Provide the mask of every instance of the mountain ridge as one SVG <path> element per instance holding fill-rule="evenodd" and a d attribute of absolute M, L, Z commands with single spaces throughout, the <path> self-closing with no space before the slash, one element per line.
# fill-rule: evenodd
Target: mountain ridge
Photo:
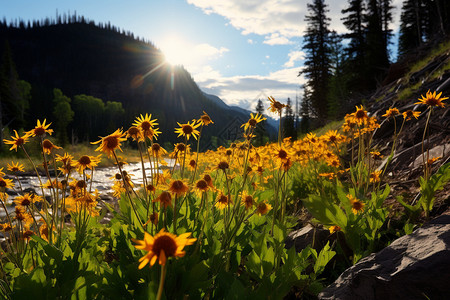
<path fill-rule="evenodd" d="M 163 141 L 177 142 L 174 130 L 177 126 L 177 122 L 184 123 L 200 116 L 205 111 L 211 116 L 216 126 L 223 128 L 238 116 L 246 122 L 249 116 L 248 111 L 231 108 L 222 101 L 213 101 L 204 95 L 187 70 L 180 66 L 172 66 L 165 62 L 163 53 L 150 43 L 135 39 L 133 36 L 90 23 L 75 22 L 66 24 L 52 24 L 38 27 L 18 28 L 0 24 L 0 42 L 8 41 L 19 78 L 32 83 L 32 100 L 30 104 L 29 117 L 51 119 L 52 95 L 53 88 L 58 88 L 70 98 L 83 93 L 104 100 L 121 102 L 126 112 L 121 125 L 130 124 L 140 114 L 150 113 L 159 121 Z M 213 130 L 204 130 L 204 136 L 208 139 L 214 135 Z M 109 133 L 99 130 L 98 135 L 104 135 Z M 0 43 L 0 55 L 2 55 L 2 48 Z M 35 121 L 29 121 L 29 126 Z"/>

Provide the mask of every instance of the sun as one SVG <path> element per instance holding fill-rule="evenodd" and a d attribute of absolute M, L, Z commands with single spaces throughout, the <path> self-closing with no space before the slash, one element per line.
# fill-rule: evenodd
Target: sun
<path fill-rule="evenodd" d="M 190 43 L 179 37 L 175 35 L 170 35 L 163 39 L 160 43 L 160 47 L 165 57 L 166 62 L 172 65 L 181 65 L 185 66 L 192 62 L 193 55 L 194 55 L 193 51 L 193 47 Z"/>

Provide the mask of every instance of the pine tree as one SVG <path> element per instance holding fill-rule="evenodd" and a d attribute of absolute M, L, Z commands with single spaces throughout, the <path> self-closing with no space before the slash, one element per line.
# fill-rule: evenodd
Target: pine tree
<path fill-rule="evenodd" d="M 307 5 L 309 13 L 305 18 L 307 24 L 307 28 L 304 37 L 304 42 L 303 49 L 306 54 L 304 65 L 306 66 L 300 74 L 304 74 L 307 81 L 305 85 L 311 92 L 304 100 L 309 102 L 311 110 L 309 113 L 318 118 L 322 123 L 326 121 L 328 114 L 327 108 L 328 90 L 331 73 L 330 61 L 329 30 L 328 28 L 330 19 L 325 15 L 328 11 L 324 0 L 313 0 L 313 3 Z"/>
<path fill-rule="evenodd" d="M 336 119 L 341 112 L 340 108 L 344 103 L 348 91 L 346 87 L 347 78 L 348 74 L 344 72 L 344 59 L 345 59 L 342 42 L 342 37 L 333 30 L 330 35 L 330 44 L 331 54 L 330 58 L 332 75 L 329 86 L 328 111 L 328 117 L 331 119 Z"/>
<path fill-rule="evenodd" d="M 294 113 L 292 109 L 292 103 L 289 97 L 287 100 L 287 105 L 285 108 L 284 119 L 283 121 L 284 137 L 290 137 L 293 139 L 291 140 L 296 140 L 297 135 L 296 133 L 295 122 L 295 118 Z"/>
<path fill-rule="evenodd" d="M 264 120 L 256 126 L 255 133 L 256 137 L 255 138 L 256 146 L 260 146 L 264 145 L 264 140 L 266 135 L 266 131 L 265 127 L 266 125 L 266 121 Z M 261 99 L 258 99 L 258 102 L 255 108 L 256 113 L 263 115 L 264 115 L 264 107 L 262 102 Z"/>
<path fill-rule="evenodd" d="M 342 14 L 347 15 L 341 19 L 349 32 L 344 35 L 344 38 L 349 39 L 349 43 L 345 49 L 346 60 L 344 64 L 345 74 L 348 74 L 347 85 L 350 91 L 363 91 L 368 89 L 368 80 L 366 64 L 366 43 L 364 17 L 365 5 L 363 0 L 350 0 L 349 5 L 346 9 L 342 10 Z"/>
<path fill-rule="evenodd" d="M 376 0 L 368 0 L 366 19 L 367 24 L 366 31 L 366 38 L 367 52 L 366 61 L 368 65 L 367 71 L 371 76 L 371 81 L 369 84 L 369 89 L 373 89 L 377 86 L 377 82 L 381 81 L 386 73 L 389 66 L 388 50 L 385 41 L 386 34 L 383 29 L 383 18 L 388 18 L 388 12 L 381 9 L 380 3 Z"/>
<path fill-rule="evenodd" d="M 399 57 L 406 54 L 413 49 L 419 46 L 424 42 L 423 38 L 424 26 L 424 18 L 423 14 L 424 6 L 423 0 L 407 0 L 403 2 L 400 21 L 399 42 L 398 49 Z"/>
<path fill-rule="evenodd" d="M 303 86 L 303 90 L 304 94 L 303 99 L 301 103 L 300 114 L 301 116 L 300 127 L 299 129 L 301 133 L 307 133 L 310 129 L 310 105 L 311 107 L 310 98 L 310 94 L 311 94 L 309 89 L 307 86 Z"/>

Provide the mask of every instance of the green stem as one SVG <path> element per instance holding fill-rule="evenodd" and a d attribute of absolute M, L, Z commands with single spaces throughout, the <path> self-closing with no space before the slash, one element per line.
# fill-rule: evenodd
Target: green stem
<path fill-rule="evenodd" d="M 122 180 L 124 184 L 129 201 L 134 213 L 141 228 L 144 230 L 143 225 L 138 214 L 131 198 L 131 196 L 129 190 L 131 187 L 128 186 L 128 184 L 127 180 L 124 176 L 121 166 L 115 153 L 115 151 L 113 151 L 113 155 L 116 161 L 119 168 L 120 173 L 122 177 Z"/>
<path fill-rule="evenodd" d="M 159 286 L 157 294 L 156 300 L 160 300 L 162 296 L 162 293 L 165 279 L 166 273 L 166 266 L 164 263 L 161 268 L 161 273 Z M 151 293 L 148 294 L 150 295 L 149 299 L 152 299 L 151 294 Z"/>

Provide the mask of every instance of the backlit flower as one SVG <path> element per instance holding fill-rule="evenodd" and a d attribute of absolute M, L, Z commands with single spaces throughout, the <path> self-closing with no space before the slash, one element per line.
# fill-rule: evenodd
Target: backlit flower
<path fill-rule="evenodd" d="M 22 146 L 26 143 L 27 143 L 30 136 L 28 133 L 25 133 L 25 135 L 21 137 L 19 135 L 16 130 L 14 130 L 15 136 L 11 136 L 12 140 L 8 140 L 4 139 L 4 143 L 13 146 L 8 150 L 15 150 L 17 153 L 17 148 Z"/>
<path fill-rule="evenodd" d="M 196 182 L 194 189 L 200 194 L 204 193 L 208 191 L 209 187 L 208 183 L 203 179 L 201 179 Z"/>
<path fill-rule="evenodd" d="M 73 166 L 78 169 L 77 170 L 81 175 L 86 168 L 91 169 L 92 169 L 97 166 L 101 159 L 100 155 L 96 157 L 94 156 L 82 155 L 77 161 L 73 162 Z"/>
<path fill-rule="evenodd" d="M 100 151 L 104 153 L 109 157 L 110 157 L 114 156 L 114 152 L 116 149 L 123 150 L 119 147 L 121 146 L 121 142 L 126 141 L 126 138 L 124 138 L 125 134 L 123 133 L 121 129 L 117 129 L 115 132 L 105 137 L 100 137 L 102 138 L 98 141 L 91 143 L 92 144 L 96 144 L 101 143 L 100 146 L 94 151 Z"/>
<path fill-rule="evenodd" d="M 357 199 L 353 196 L 349 194 L 347 194 L 347 198 L 348 198 L 351 204 L 352 208 L 352 212 L 355 214 L 357 214 L 364 211 L 364 209 L 365 203 Z"/>
<path fill-rule="evenodd" d="M 8 179 L 0 177 L 0 191 L 3 192 L 6 190 L 4 189 L 12 189 L 14 186 L 13 180 L 12 179 Z"/>
<path fill-rule="evenodd" d="M 375 183 L 380 182 L 380 176 L 382 172 L 382 170 L 377 170 L 375 171 L 370 174 L 370 178 L 369 180 L 371 183 Z"/>
<path fill-rule="evenodd" d="M 149 150 L 151 154 L 155 157 L 159 157 L 163 156 L 167 154 L 167 151 L 157 143 L 153 143 L 150 148 Z"/>
<path fill-rule="evenodd" d="M 145 231 L 144 236 L 144 240 L 140 240 L 132 239 L 137 249 L 149 252 L 139 259 L 140 264 L 138 268 L 141 269 L 146 265 L 153 266 L 158 259 L 160 265 L 165 265 L 168 258 L 173 257 L 183 257 L 185 254 L 184 247 L 192 244 L 197 240 L 194 238 L 189 238 L 192 233 L 184 233 L 178 236 L 167 232 L 165 232 L 163 228 L 160 232 L 153 237 Z"/>
<path fill-rule="evenodd" d="M 202 125 L 207 126 L 210 124 L 214 124 L 214 123 L 211 119 L 209 115 L 204 111 L 203 110 L 203 115 L 200 117 L 199 122 L 201 122 Z"/>
<path fill-rule="evenodd" d="M 34 194 L 26 193 L 22 196 L 17 196 L 14 201 L 15 204 L 19 206 L 27 207 L 34 203 L 43 201 L 43 199 L 41 196 Z"/>
<path fill-rule="evenodd" d="M 189 187 L 181 180 L 175 180 L 170 183 L 169 188 L 168 188 L 171 193 L 175 195 L 180 196 L 184 195 L 189 189 Z"/>
<path fill-rule="evenodd" d="M 402 114 L 404 118 L 407 121 L 411 120 L 413 118 L 418 119 L 419 115 L 420 117 L 421 112 L 420 111 L 416 111 L 408 110 L 402 113 Z"/>
<path fill-rule="evenodd" d="M 126 133 L 126 138 L 131 138 L 135 141 L 142 141 L 144 140 L 144 136 L 143 133 L 139 127 L 133 126 L 129 128 Z"/>
<path fill-rule="evenodd" d="M 250 115 L 250 119 L 245 123 L 240 126 L 243 127 L 244 127 L 244 131 L 247 131 L 249 127 L 250 128 L 255 128 L 257 124 L 267 119 L 261 115 L 257 113 L 254 116 L 252 112 Z"/>
<path fill-rule="evenodd" d="M 391 117 L 395 117 L 395 116 L 400 114 L 399 110 L 396 108 L 389 108 L 384 115 L 381 116 L 383 117 L 387 117 L 385 118 Z"/>
<path fill-rule="evenodd" d="M 244 191 L 243 195 L 241 200 L 243 205 L 244 205 L 247 210 L 253 207 L 255 201 L 254 200 L 253 196 L 248 194 Z"/>
<path fill-rule="evenodd" d="M 149 137 L 147 138 L 153 139 L 153 137 L 157 136 L 160 132 L 154 129 L 154 127 L 159 124 L 157 122 L 156 124 L 157 119 L 151 120 L 151 113 L 150 115 L 146 113 L 144 117 L 141 113 L 140 117 L 137 117 L 137 118 L 133 124 L 133 125 L 137 127 L 141 130 L 144 137 Z"/>
<path fill-rule="evenodd" d="M 8 170 L 14 173 L 23 172 L 24 172 L 24 166 L 21 164 L 17 162 L 18 163 L 11 162 L 11 166 L 10 164 L 7 164 L 7 170 Z"/>
<path fill-rule="evenodd" d="M 426 96 L 421 95 L 422 98 L 418 98 L 419 102 L 414 103 L 417 104 L 425 104 L 432 107 L 445 107 L 445 104 L 442 102 L 447 99 L 449 98 L 447 97 L 442 97 L 441 99 L 442 92 L 438 93 L 440 94 L 435 94 L 438 92 L 434 91 L 433 93 L 429 91 L 427 91 Z"/>
<path fill-rule="evenodd" d="M 341 230 L 341 228 L 339 226 L 335 225 L 329 227 L 330 234 L 334 234 L 333 233 Z"/>
<path fill-rule="evenodd" d="M 268 98 L 270 102 L 270 105 L 269 109 L 271 112 L 281 114 L 283 108 L 287 106 L 286 104 L 283 104 L 277 101 L 271 96 L 269 97 Z"/>
<path fill-rule="evenodd" d="M 175 133 L 176 133 L 179 135 L 176 137 L 185 136 L 188 141 L 191 135 L 196 139 L 200 133 L 197 129 L 198 127 L 202 125 L 202 123 L 195 120 L 193 120 L 192 123 L 188 122 L 185 124 L 181 124 L 177 122 L 177 124 L 181 127 L 175 129 Z"/>
<path fill-rule="evenodd" d="M 50 136 L 53 132 L 53 130 L 52 129 L 48 129 L 51 124 L 52 123 L 46 124 L 46 119 L 43 119 L 45 120 L 41 123 L 38 119 L 37 122 L 37 124 L 34 129 L 31 130 L 27 132 L 28 135 L 32 137 L 38 136 L 39 137 L 44 137 L 46 134 L 47 132 Z"/>
<path fill-rule="evenodd" d="M 256 213 L 261 216 L 267 214 L 272 208 L 272 206 L 271 205 L 266 203 L 263 201 L 257 204 Z"/>
<path fill-rule="evenodd" d="M 222 209 L 221 210 L 225 208 L 232 203 L 228 196 L 222 193 L 220 193 L 217 198 L 216 201 L 217 201 L 215 205 L 218 209 Z"/>
<path fill-rule="evenodd" d="M 161 203 L 161 207 L 167 208 L 167 207 L 172 205 L 172 198 L 170 193 L 166 191 L 163 191 L 158 197 L 153 200 L 153 202 L 159 202 Z"/>
<path fill-rule="evenodd" d="M 353 119 L 357 124 L 361 125 L 367 121 L 368 119 L 367 111 L 365 110 L 364 109 L 362 105 L 361 106 L 361 107 L 356 106 L 356 110 L 353 114 Z"/>
<path fill-rule="evenodd" d="M 53 149 L 61 149 L 61 147 L 59 147 L 53 144 L 50 140 L 46 139 L 42 142 L 43 152 L 45 153 L 49 155 L 50 155 Z"/>

